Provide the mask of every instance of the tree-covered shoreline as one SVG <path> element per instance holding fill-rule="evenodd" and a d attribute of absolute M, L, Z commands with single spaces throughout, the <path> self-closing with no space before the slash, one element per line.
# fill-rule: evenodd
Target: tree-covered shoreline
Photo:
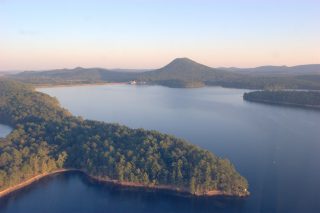
<path fill-rule="evenodd" d="M 249 101 L 269 104 L 278 105 L 297 107 L 307 108 L 320 109 L 320 92 L 318 91 L 276 91 L 278 90 L 273 91 L 269 91 L 265 90 L 267 91 L 257 91 L 246 93 L 243 96 L 244 100 Z"/>
<path fill-rule="evenodd" d="M 170 185 L 174 187 L 186 188 L 190 194 L 204 195 L 211 191 L 218 191 L 224 194 L 239 196 L 248 195 L 248 182 L 235 169 L 230 161 L 220 158 L 181 139 L 154 131 L 149 131 L 142 129 L 133 129 L 120 125 L 83 119 L 72 115 L 66 110 L 60 107 L 57 100 L 45 94 L 36 91 L 31 87 L 12 81 L 0 80 L 0 122 L 8 124 L 15 129 L 4 139 L 0 139 L 0 191 L 13 186 L 37 175 L 63 169 L 73 168 L 85 171 L 88 175 L 98 178 L 109 180 L 116 180 L 120 182 L 138 183 L 147 186 Z"/>

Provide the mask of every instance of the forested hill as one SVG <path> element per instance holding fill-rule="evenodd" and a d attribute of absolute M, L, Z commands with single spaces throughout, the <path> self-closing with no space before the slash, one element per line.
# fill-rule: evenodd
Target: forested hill
<path fill-rule="evenodd" d="M 64 84 L 66 85 L 71 84 L 88 84 L 92 83 L 115 82 L 125 82 L 136 79 L 138 73 L 133 72 L 115 71 L 99 68 L 86 68 L 79 67 L 72 69 L 60 69 L 44 71 L 27 71 L 12 75 L 6 76 L 9 78 L 15 80 L 21 81 L 25 83 L 34 84 L 51 84 L 49 85 Z"/>
<path fill-rule="evenodd" d="M 258 89 L 309 89 L 320 90 L 320 70 L 316 71 L 319 66 L 314 65 L 298 66 L 293 69 L 289 68 L 286 70 L 294 70 L 295 72 L 288 71 L 284 73 L 276 72 L 273 66 L 265 67 L 264 72 L 253 71 L 251 72 L 242 72 L 237 69 L 236 70 L 232 70 L 220 68 L 212 68 L 198 63 L 187 58 L 178 58 L 162 68 L 152 71 L 141 73 L 137 78 L 139 80 L 148 82 L 152 84 L 158 84 L 173 87 L 190 87 L 213 86 L 219 86 L 235 88 Z M 301 67 L 301 72 L 296 71 Z M 304 69 L 307 72 L 303 72 Z"/>
<path fill-rule="evenodd" d="M 312 91 L 255 91 L 253 92 L 245 93 L 243 97 L 245 100 L 249 101 L 265 103 L 283 105 L 292 106 L 303 107 L 320 109 L 320 92 Z"/>
<path fill-rule="evenodd" d="M 0 80 L 0 123 L 5 123 L 14 127 L 13 132 L 4 139 L 0 139 L 0 191 L 40 174 L 44 174 L 62 168 L 72 168 L 79 169 L 96 178 L 107 180 L 115 180 L 128 183 L 137 183 L 147 186 L 169 186 L 175 190 L 182 189 L 190 193 L 200 195 L 215 191 L 228 195 L 243 196 L 247 195 L 248 182 L 235 169 L 229 161 L 218 157 L 208 151 L 201 149 L 181 139 L 154 131 L 149 131 L 141 129 L 132 129 L 119 125 L 82 119 L 71 115 L 68 111 L 61 108 L 57 100 L 45 94 L 40 93 L 27 86 L 11 81 Z"/>
<path fill-rule="evenodd" d="M 291 67 L 283 67 L 267 66 L 249 69 L 225 68 L 212 68 L 198 63 L 187 58 L 177 58 L 167 65 L 159 69 L 143 72 L 127 72 L 115 71 L 97 68 L 81 68 L 31 72 L 24 72 L 13 75 L 7 75 L 6 78 L 12 79 L 31 84 L 49 84 L 53 85 L 60 84 L 81 84 L 111 82 L 126 82 L 134 80 L 150 84 L 162 85 L 172 87 L 182 87 L 222 86 L 225 87 L 255 89 L 307 89 L 320 90 L 320 66 L 316 65 L 307 65 Z"/>
<path fill-rule="evenodd" d="M 227 71 L 212 68 L 198 63 L 187 58 L 177 58 L 167 65 L 162 68 L 156 70 L 143 73 L 139 74 L 139 80 L 168 86 L 177 87 L 193 87 L 202 86 L 208 84 L 219 84 L 227 81 L 231 82 L 242 77 L 242 75 Z"/>

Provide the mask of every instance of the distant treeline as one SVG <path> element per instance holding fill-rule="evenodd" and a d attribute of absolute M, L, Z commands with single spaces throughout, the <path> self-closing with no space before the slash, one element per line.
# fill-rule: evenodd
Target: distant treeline
<path fill-rule="evenodd" d="M 247 195 L 248 184 L 245 178 L 240 175 L 229 160 L 220 158 L 209 152 L 175 137 L 155 131 L 149 131 L 142 129 L 132 129 L 124 126 L 89 120 L 85 120 L 79 117 L 72 116 L 68 111 L 60 107 L 57 100 L 45 94 L 35 91 L 30 87 L 23 84 L 5 80 L 0 80 L 0 122 L 10 125 L 14 128 L 13 132 L 5 138 L 0 140 L 0 191 L 37 175 L 47 173 L 62 168 L 72 168 L 82 170 L 95 177 L 142 184 L 150 186 L 165 185 L 182 188 L 194 194 L 203 194 L 213 190 L 218 190 L 224 194 L 240 196 Z"/>
<path fill-rule="evenodd" d="M 254 68 L 249 71 L 238 71 L 242 69 L 222 69 L 212 68 L 198 63 L 186 58 L 180 58 L 174 60 L 170 63 L 162 68 L 156 70 L 143 72 L 122 72 L 97 68 L 86 68 L 65 69 L 37 72 L 23 72 L 15 75 L 7 76 L 7 78 L 21 81 L 25 83 L 40 85 L 39 84 L 55 85 L 60 84 L 81 84 L 111 82 L 126 82 L 134 80 L 150 84 L 162 85 L 170 87 L 177 87 L 181 88 L 190 87 L 215 86 L 219 86 L 236 88 L 257 89 L 307 89 L 320 90 L 320 65 L 307 65 L 284 69 L 283 67 L 266 67 L 254 69 Z M 306 73 L 302 72 L 306 69 Z"/>
<path fill-rule="evenodd" d="M 312 91 L 255 91 L 253 92 L 245 93 L 243 97 L 245 100 L 250 101 L 266 103 L 284 105 L 296 106 L 303 107 L 307 107 L 316 108 L 320 109 L 320 92 Z"/>

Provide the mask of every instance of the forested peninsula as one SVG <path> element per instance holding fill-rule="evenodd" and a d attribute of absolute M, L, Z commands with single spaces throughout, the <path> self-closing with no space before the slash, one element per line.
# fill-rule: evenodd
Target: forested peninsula
<path fill-rule="evenodd" d="M 255 91 L 253 92 L 245 93 L 243 97 L 245 99 L 244 100 L 269 104 L 281 105 L 297 107 L 309 108 L 318 109 L 320 110 L 320 92 L 318 91 Z"/>
<path fill-rule="evenodd" d="M 37 177 L 57 171 L 72 169 L 80 170 L 96 179 L 124 185 L 154 188 L 163 188 L 192 195 L 218 195 L 245 196 L 249 195 L 247 180 L 239 174 L 229 160 L 220 158 L 209 152 L 175 137 L 155 131 L 149 131 L 142 129 L 132 129 L 124 126 L 89 120 L 85 120 L 80 117 L 76 117 L 66 110 L 61 108 L 57 100 L 45 94 L 35 91 L 31 86 L 7 80 L 0 80 L 0 122 L 11 126 L 15 129 L 5 138 L 0 138 L 0 191 L 7 190 L 31 179 Z"/>

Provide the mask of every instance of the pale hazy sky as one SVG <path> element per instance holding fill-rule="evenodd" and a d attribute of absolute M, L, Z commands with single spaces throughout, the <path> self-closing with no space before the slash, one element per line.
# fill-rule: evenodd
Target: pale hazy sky
<path fill-rule="evenodd" d="M 180 0 L 51 0 L 0 0 L 0 70 L 22 70 L 82 67 L 131 68 L 155 68 L 160 67 L 177 57 L 188 57 L 197 61 L 213 67 L 227 66 L 250 67 L 264 65 L 291 65 L 313 63 L 320 63 L 320 0 Z"/>

